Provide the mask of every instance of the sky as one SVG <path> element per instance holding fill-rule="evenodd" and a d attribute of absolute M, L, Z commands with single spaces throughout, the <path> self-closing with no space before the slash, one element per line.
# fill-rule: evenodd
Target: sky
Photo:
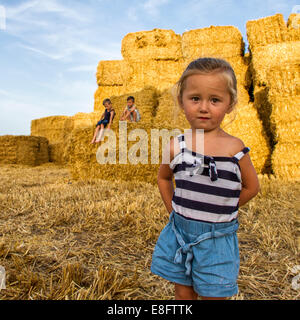
<path fill-rule="evenodd" d="M 178 35 L 190 30 L 207 27 L 232 25 L 239 29 L 248 48 L 246 33 L 246 21 L 282 13 L 286 22 L 296 5 L 300 5 L 300 0 L 197 0 L 128 0 L 30 0 L 24 1 L 10 0 L 0 1 L 0 135 L 30 135 L 31 120 L 54 115 L 73 115 L 78 112 L 93 112 L 94 94 L 97 88 L 96 77 L 96 68 L 100 60 L 121 60 L 121 42 L 123 37 L 130 32 L 145 31 L 157 28 L 174 30 Z"/>

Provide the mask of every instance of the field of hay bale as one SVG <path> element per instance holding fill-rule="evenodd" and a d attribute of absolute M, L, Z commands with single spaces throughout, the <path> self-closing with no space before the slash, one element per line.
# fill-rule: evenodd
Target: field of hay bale
<path fill-rule="evenodd" d="M 261 193 L 240 209 L 240 227 L 238 231 L 240 245 L 241 265 L 238 283 L 240 291 L 233 299 L 281 299 L 300 299 L 300 290 L 292 287 L 295 267 L 300 266 L 300 198 L 299 131 L 300 67 L 299 52 L 300 41 L 299 14 L 291 14 L 286 24 L 281 13 L 272 16 L 246 22 L 249 53 L 244 53 L 245 45 L 241 32 L 234 26 L 214 26 L 188 31 L 180 35 L 171 30 L 156 29 L 129 33 L 123 38 L 121 52 L 124 60 L 99 61 L 95 75 L 98 87 L 94 95 L 94 112 L 78 113 L 72 116 L 57 115 L 31 120 L 31 136 L 0 136 L 0 265 L 6 268 L 6 290 L 0 290 L 0 299 L 174 299 L 173 284 L 152 274 L 150 270 L 152 252 L 159 234 L 169 219 L 156 184 L 159 162 L 152 162 L 152 147 L 157 147 L 161 156 L 162 144 L 152 140 L 151 130 L 179 130 L 176 135 L 190 127 L 183 113 L 173 102 L 174 85 L 189 62 L 195 58 L 210 56 L 226 59 L 232 66 L 237 76 L 238 100 L 236 114 L 227 116 L 221 126 L 229 134 L 239 137 L 251 151 L 250 155 L 260 180 Z M 96 124 L 104 110 L 102 103 L 104 98 L 110 98 L 117 114 L 111 128 L 115 133 L 117 142 L 114 149 L 118 163 L 100 163 L 96 157 L 98 146 L 90 144 Z M 122 124 L 119 120 L 129 95 L 133 95 L 141 116 L 141 122 L 127 124 L 128 136 L 121 132 Z M 121 147 L 140 156 L 143 151 L 138 143 L 146 141 L 148 163 L 136 164 L 120 161 Z M 143 129 L 149 139 L 137 135 L 139 142 L 131 134 L 135 129 Z"/>
<path fill-rule="evenodd" d="M 140 181 L 73 180 L 67 168 L 63 166 L 48 163 L 37 167 L 32 167 L 14 164 L 0 164 L 1 183 L 0 190 L 0 263 L 6 270 L 6 289 L 0 291 L 0 300 L 15 299 L 174 299 L 173 284 L 150 273 L 152 251 L 160 232 L 168 220 L 168 214 L 162 202 L 157 186 Z M 259 175 L 261 186 L 261 193 L 241 208 L 239 217 L 240 227 L 238 231 L 241 262 L 239 280 L 239 293 L 231 299 L 245 300 L 277 299 L 283 300 L 300 298 L 300 291 L 292 288 L 293 267 L 300 264 L 296 241 L 296 215 L 299 208 L 300 182 L 285 182 L 266 175 Z"/>

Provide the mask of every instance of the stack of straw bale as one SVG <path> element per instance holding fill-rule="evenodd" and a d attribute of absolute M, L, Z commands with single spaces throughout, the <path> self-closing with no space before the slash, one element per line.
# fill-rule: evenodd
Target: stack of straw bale
<path fill-rule="evenodd" d="M 48 141 L 46 138 L 37 136 L 25 136 L 5 135 L 0 137 L 0 163 L 11 164 L 19 164 L 33 166 L 37 166 L 41 164 L 45 163 L 49 161 L 48 147 Z"/>
<path fill-rule="evenodd" d="M 299 144 L 300 140 L 298 131 L 300 115 L 299 110 L 300 95 L 299 84 L 299 74 L 300 58 L 299 54 L 300 46 L 300 29 L 297 25 L 299 16 L 294 14 L 289 17 L 288 25 L 286 25 L 283 17 L 280 13 L 273 16 L 247 22 L 247 33 L 252 57 L 251 64 L 253 75 L 254 99 L 254 104 L 263 120 L 267 135 L 269 136 L 273 151 L 271 157 L 273 171 L 275 175 L 283 179 L 300 180 L 299 157 Z"/>
<path fill-rule="evenodd" d="M 39 136 L 47 138 L 49 142 L 49 161 L 58 163 L 65 164 L 67 160 L 63 155 L 64 153 L 65 143 L 69 134 L 73 131 L 74 123 L 72 117 L 66 116 L 50 116 L 42 118 L 38 119 L 31 120 L 31 136 Z"/>

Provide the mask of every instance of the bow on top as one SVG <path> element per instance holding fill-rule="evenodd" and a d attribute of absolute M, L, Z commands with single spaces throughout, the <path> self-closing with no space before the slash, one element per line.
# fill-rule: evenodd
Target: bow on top
<path fill-rule="evenodd" d="M 218 174 L 216 164 L 213 158 L 213 157 L 208 156 L 207 158 L 208 160 L 209 170 L 209 174 L 211 181 L 216 181 L 218 178 Z M 195 158 L 192 171 L 191 169 L 187 169 L 190 171 L 190 176 L 197 174 L 201 174 L 203 170 L 201 170 L 202 168 L 202 163 L 197 163 Z"/>

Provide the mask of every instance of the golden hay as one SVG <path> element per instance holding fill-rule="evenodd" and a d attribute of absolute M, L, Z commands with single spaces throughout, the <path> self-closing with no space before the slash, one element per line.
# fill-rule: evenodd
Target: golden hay
<path fill-rule="evenodd" d="M 73 122 L 74 123 L 73 127 L 74 129 L 79 128 L 81 128 L 95 126 L 95 124 L 99 121 L 102 114 L 102 110 L 97 112 L 85 113 L 79 112 L 72 116 Z"/>
<path fill-rule="evenodd" d="M 92 180 L 85 183 L 71 180 L 66 169 L 50 163 L 34 168 L 25 168 L 21 166 L 0 166 L 1 183 L 0 187 L 1 201 L 0 206 L 2 218 L 0 222 L 0 263 L 6 270 L 6 289 L 0 291 L 0 300 L 77 300 L 101 300 L 105 299 L 134 300 L 174 299 L 174 285 L 150 272 L 152 253 L 159 234 L 168 221 L 168 215 L 157 187 L 145 182 Z M 238 232 L 240 256 L 240 270 L 238 279 L 239 293 L 230 299 L 237 300 L 300 300 L 300 291 L 292 288 L 292 281 L 296 275 L 293 271 L 294 266 L 299 265 L 299 252 L 296 241 L 297 229 L 296 225 L 297 211 L 295 203 L 299 197 L 300 187 L 299 182 L 286 182 L 260 175 L 261 191 L 257 196 L 239 210 L 239 228 Z"/>
<path fill-rule="evenodd" d="M 300 40 L 300 31 L 298 28 L 294 28 L 290 23 L 290 28 L 288 28 L 285 22 L 282 14 L 275 14 L 275 15 L 263 18 L 257 20 L 253 20 L 247 21 L 246 25 L 247 31 L 247 35 L 251 50 L 255 49 L 256 47 L 285 42 L 288 41 L 295 41 Z"/>
<path fill-rule="evenodd" d="M 0 137 L 0 163 L 13 164 L 22 164 L 32 166 L 37 166 L 44 163 L 49 162 L 48 141 L 46 138 L 37 136 L 27 136 L 23 135 L 19 136 L 13 135 L 5 135 Z"/>
<path fill-rule="evenodd" d="M 63 158 L 63 153 L 65 142 L 67 138 L 73 129 L 74 123 L 72 117 L 66 116 L 50 116 L 45 118 L 36 119 L 31 121 L 31 136 L 41 136 L 47 138 L 49 142 L 49 160 L 60 163 L 66 163 L 67 159 Z"/>
<path fill-rule="evenodd" d="M 96 112 L 100 111 L 102 112 L 105 110 L 103 104 L 103 100 L 107 98 L 111 98 L 112 96 L 116 96 L 124 94 L 124 87 L 122 86 L 99 86 L 95 92 L 94 95 L 94 111 Z"/>
<path fill-rule="evenodd" d="M 252 50 L 252 64 L 254 69 L 253 78 L 255 85 L 263 86 L 268 85 L 268 81 L 267 72 L 271 67 L 282 66 L 283 68 L 291 62 L 295 64 L 300 62 L 299 52 L 300 48 L 300 41 L 289 42 L 273 44 Z"/>
<path fill-rule="evenodd" d="M 42 136 L 48 139 L 50 143 L 64 141 L 66 137 L 73 128 L 73 122 L 70 116 L 50 116 L 42 118 L 38 119 L 31 120 L 31 135 L 38 136 Z"/>
<path fill-rule="evenodd" d="M 275 148 L 272 154 L 272 165 L 274 172 L 278 178 L 280 178 L 283 180 L 291 180 L 300 181 L 299 153 L 300 142 L 288 142 L 284 143 L 278 143 Z"/>
<path fill-rule="evenodd" d="M 154 60 L 136 61 L 125 62 L 124 71 L 125 69 L 124 78 L 124 89 L 126 92 L 131 91 L 135 91 L 142 90 L 146 86 L 152 86 L 159 90 L 163 90 L 169 87 L 179 80 L 178 79 L 183 71 L 182 66 L 182 59 L 176 60 L 166 60 L 152 59 Z"/>
<path fill-rule="evenodd" d="M 143 61 L 152 59 L 155 60 L 177 60 L 182 58 L 181 36 L 177 34 L 172 30 L 154 29 L 150 31 L 144 31 L 132 33 L 127 34 L 122 40 L 122 46 L 121 51 L 123 58 L 127 61 Z"/>
<path fill-rule="evenodd" d="M 182 38 L 182 44 L 183 56 L 186 64 L 193 60 L 199 57 L 209 56 L 218 57 L 224 58 L 224 59 L 238 56 L 242 56 L 244 52 L 244 44 L 242 36 L 240 32 L 236 27 L 230 26 L 209 26 L 211 27 L 188 31 L 183 33 Z"/>
<path fill-rule="evenodd" d="M 96 76 L 98 85 L 101 86 L 122 86 L 123 84 L 123 79 L 122 77 L 124 73 L 123 69 L 124 67 L 124 61 L 122 60 L 110 60 L 108 61 L 100 61 L 98 64 Z"/>
<path fill-rule="evenodd" d="M 246 25 L 247 29 L 247 35 L 249 42 L 250 49 L 252 53 L 252 61 L 254 72 L 254 83 L 258 85 L 266 85 L 268 80 L 266 74 L 268 69 L 273 66 L 285 65 L 292 61 L 295 63 L 300 63 L 299 53 L 300 47 L 300 28 L 295 29 L 286 25 L 282 14 L 276 14 L 276 15 L 256 20 L 248 21 Z"/>

